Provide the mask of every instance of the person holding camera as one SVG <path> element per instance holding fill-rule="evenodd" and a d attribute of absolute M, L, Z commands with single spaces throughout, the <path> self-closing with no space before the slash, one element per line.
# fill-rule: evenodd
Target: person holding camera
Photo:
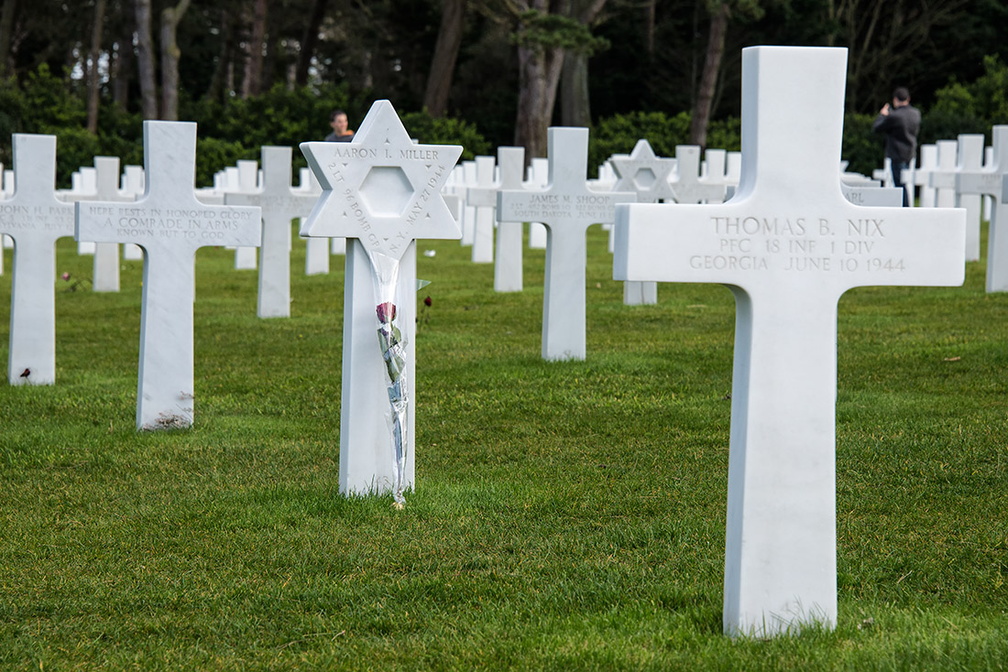
<path fill-rule="evenodd" d="M 910 93 L 905 87 L 897 87 L 893 94 L 892 102 L 884 104 L 872 127 L 873 132 L 881 132 L 886 133 L 885 156 L 890 159 L 894 185 L 903 190 L 903 206 L 907 207 L 909 203 L 908 193 L 903 183 L 902 175 L 916 155 L 917 137 L 920 129 L 921 115 L 918 109 L 910 105 Z"/>

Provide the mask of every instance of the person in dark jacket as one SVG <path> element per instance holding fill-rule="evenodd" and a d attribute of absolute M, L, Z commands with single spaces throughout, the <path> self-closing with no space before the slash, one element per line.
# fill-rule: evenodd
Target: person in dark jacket
<path fill-rule="evenodd" d="M 885 156 L 890 159 L 894 185 L 903 189 L 903 207 L 909 206 L 908 193 L 903 184 L 902 175 L 916 155 L 917 137 L 919 131 L 921 118 L 919 110 L 911 105 L 909 91 L 903 87 L 899 87 L 894 90 L 892 102 L 884 104 L 872 127 L 873 131 L 886 133 Z"/>

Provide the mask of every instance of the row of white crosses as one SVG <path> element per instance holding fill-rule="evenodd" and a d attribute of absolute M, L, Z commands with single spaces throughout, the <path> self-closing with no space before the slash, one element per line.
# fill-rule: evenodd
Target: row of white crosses
<path fill-rule="evenodd" d="M 733 377 L 723 620 L 726 633 L 766 636 L 795 630 L 816 622 L 833 628 L 837 614 L 835 484 L 836 323 L 838 298 L 849 288 L 866 285 L 959 285 L 964 279 L 965 214 L 961 209 L 933 210 L 855 206 L 842 197 L 839 174 L 846 64 L 846 49 L 761 47 L 743 50 L 742 118 L 743 168 L 740 188 L 729 202 L 719 205 L 635 205 L 618 207 L 616 279 L 725 283 L 736 295 L 736 335 Z"/>
<path fill-rule="evenodd" d="M 934 144 L 921 146 L 920 165 L 907 173 L 907 185 L 921 186 L 920 203 L 921 207 L 959 207 L 966 211 L 966 244 L 965 251 L 967 262 L 980 259 L 981 198 L 989 199 L 989 227 L 987 259 L 986 292 L 1008 292 L 1008 241 L 1004 235 L 998 235 L 998 229 L 1004 227 L 1008 218 L 1004 202 L 1005 192 L 1003 184 L 1008 174 L 1008 126 L 994 126 L 992 130 L 992 147 L 984 149 L 984 136 L 980 134 L 960 134 L 956 140 L 941 140 Z"/>

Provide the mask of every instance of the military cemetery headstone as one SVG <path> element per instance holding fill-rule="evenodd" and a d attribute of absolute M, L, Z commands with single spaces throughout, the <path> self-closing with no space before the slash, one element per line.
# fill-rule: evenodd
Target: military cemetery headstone
<path fill-rule="evenodd" d="M 903 197 L 900 188 L 879 186 L 851 186 L 841 181 L 841 192 L 848 201 L 855 205 L 873 207 L 902 207 Z"/>
<path fill-rule="evenodd" d="M 494 289 L 498 292 L 520 292 L 523 288 L 523 221 L 513 222 L 499 221 L 497 230 L 495 262 Z M 499 190 L 518 190 L 523 188 L 524 147 L 499 147 L 497 157 L 499 167 L 500 181 Z M 496 212 L 496 190 L 494 196 L 494 204 Z"/>
<path fill-rule="evenodd" d="M 93 258 L 92 290 L 96 292 L 118 292 L 120 288 L 120 273 L 119 244 L 114 242 L 99 242 L 94 245 Z M 79 201 L 130 202 L 135 201 L 135 197 L 124 194 L 119 190 L 120 174 L 119 168 L 120 162 L 119 157 L 100 156 L 93 158 L 96 178 L 96 189 L 94 195 L 82 197 Z"/>
<path fill-rule="evenodd" d="M 237 188 L 232 187 L 224 192 L 225 200 L 228 193 L 245 194 L 252 194 L 257 191 L 259 184 L 259 169 L 258 162 L 253 160 L 237 160 L 234 172 L 229 178 L 229 183 L 235 185 L 234 175 L 236 178 Z M 252 246 L 239 246 L 235 251 L 235 270 L 255 270 L 257 266 L 257 248 Z"/>
<path fill-rule="evenodd" d="M 440 193 L 463 148 L 459 146 L 413 144 L 389 100 L 375 101 L 351 143 L 311 142 L 300 145 L 324 192 L 302 227 L 302 236 L 347 237 L 340 434 L 340 490 L 345 493 L 393 492 L 397 505 L 414 480 L 414 414 L 411 391 L 415 372 L 416 238 L 458 238 L 462 234 Z"/>
<path fill-rule="evenodd" d="M 306 244 L 305 257 L 305 276 L 326 274 L 330 273 L 330 254 L 332 250 L 332 242 L 338 241 L 345 243 L 342 239 L 304 238 Z M 321 187 L 310 168 L 300 168 L 299 193 L 309 194 L 316 202 L 322 192 Z M 341 254 L 346 248 L 342 247 Z"/>
<path fill-rule="evenodd" d="M 144 121 L 146 193 L 134 203 L 104 202 L 77 202 L 76 207 L 76 237 L 102 242 L 135 242 L 145 249 L 141 318 L 137 429 L 150 430 L 191 427 L 194 411 L 194 379 L 193 306 L 195 291 L 195 252 L 202 246 L 258 245 L 261 235 L 259 208 L 209 205 L 199 202 L 194 193 L 196 134 L 195 123 Z"/>
<path fill-rule="evenodd" d="M 985 137 L 981 134 L 959 134 L 957 141 L 957 151 L 956 180 L 953 186 L 955 193 L 955 206 L 966 210 L 966 261 L 978 261 L 980 257 L 980 247 L 982 195 L 974 193 L 963 193 L 957 190 L 958 175 L 974 173 L 983 170 L 984 150 Z"/>
<path fill-rule="evenodd" d="M 288 147 L 268 147 L 261 147 L 263 173 L 261 189 L 252 193 L 226 193 L 225 204 L 259 206 L 262 219 L 262 227 L 257 308 L 257 315 L 261 318 L 289 317 L 291 299 L 290 282 L 291 227 L 293 218 L 306 218 L 317 201 L 317 196 L 292 188 L 292 149 Z"/>
<path fill-rule="evenodd" d="M 640 139 L 636 144 L 631 154 L 625 157 L 612 157 L 610 160 L 619 179 L 615 186 L 615 190 L 634 191 L 637 195 L 637 202 L 645 203 L 669 202 L 675 200 L 670 180 L 676 165 L 675 159 L 657 157 L 647 139 Z M 625 281 L 624 286 L 624 305 L 652 305 L 657 303 L 657 281 Z M 614 238 L 611 239 L 611 251 L 614 251 Z"/>
<path fill-rule="evenodd" d="M 477 156 L 475 160 L 475 183 L 468 186 L 466 201 L 474 209 L 472 250 L 471 259 L 473 263 L 493 263 L 494 241 L 494 217 L 498 187 L 494 184 L 495 160 L 494 156 Z"/>
<path fill-rule="evenodd" d="M 13 138 L 13 163 L 17 175 L 15 192 L 0 204 L 0 232 L 11 236 L 14 241 L 8 364 L 8 379 L 10 384 L 52 385 L 55 381 L 55 316 L 56 240 L 61 237 L 71 237 L 74 231 L 74 206 L 57 198 L 55 186 L 56 176 L 56 136 L 15 134 Z"/>
<path fill-rule="evenodd" d="M 978 171 L 961 170 L 956 176 L 956 192 L 962 194 L 977 194 L 991 196 L 993 202 L 989 221 L 987 249 L 986 292 L 1001 292 L 1008 291 L 1008 235 L 1003 230 L 1008 224 L 1008 208 L 1004 202 L 1004 178 L 1008 173 L 1008 125 L 997 125 L 992 128 L 993 144 L 993 159 L 989 165 Z"/>
<path fill-rule="evenodd" d="M 143 194 L 145 190 L 145 181 L 142 166 L 134 165 L 126 165 L 123 170 L 123 174 L 121 180 L 121 192 L 135 200 Z M 135 244 L 131 243 L 127 243 L 123 245 L 123 258 L 127 260 L 142 260 L 143 256 L 142 248 Z"/>
<path fill-rule="evenodd" d="M 919 161 L 913 170 L 913 180 L 915 187 L 919 187 L 918 200 L 919 207 L 935 207 L 936 196 L 935 191 L 930 185 L 932 172 L 938 167 L 938 160 L 937 145 L 933 144 L 919 146 Z"/>
<path fill-rule="evenodd" d="M 85 166 L 71 174 L 71 190 L 60 192 L 60 198 L 71 203 L 81 199 L 94 196 L 97 189 L 97 176 L 95 168 Z M 95 243 L 91 241 L 78 241 L 78 254 L 83 255 L 93 254 L 95 250 Z"/>
<path fill-rule="evenodd" d="M 957 153 L 958 145 L 956 140 L 940 140 L 936 143 L 937 149 L 938 166 L 930 172 L 930 185 L 936 192 L 935 207 L 955 207 L 955 186 L 957 167 Z"/>
<path fill-rule="evenodd" d="M 545 188 L 549 180 L 549 163 L 547 158 L 535 157 L 530 160 L 525 187 L 530 189 Z M 547 230 L 544 224 L 540 222 L 529 222 L 529 240 L 528 245 L 530 249 L 547 249 Z"/>
<path fill-rule="evenodd" d="M 475 225 L 476 211 L 475 206 L 466 200 L 468 189 L 477 185 L 477 162 L 473 161 L 463 161 L 461 165 L 462 171 L 462 181 L 458 188 L 463 199 L 462 210 L 462 234 L 460 242 L 464 247 L 473 245 L 475 234 Z"/>
<path fill-rule="evenodd" d="M 723 615 L 725 633 L 767 636 L 799 630 L 805 624 L 835 625 L 837 609 L 835 480 L 836 333 L 838 297 L 850 288 L 867 285 L 959 285 L 964 279 L 964 211 L 956 209 L 866 208 L 851 204 L 841 196 L 839 175 L 847 50 L 836 48 L 755 47 L 744 49 L 742 95 L 743 180 L 733 200 L 719 205 L 634 205 L 617 207 L 617 250 L 614 277 L 621 279 L 724 283 L 734 291 L 737 309 L 729 459 L 724 606 Z M 817 94 L 809 97 L 808 88 L 814 81 Z"/>
<path fill-rule="evenodd" d="M 692 145 L 681 145 L 676 147 L 676 172 L 672 184 L 673 197 L 677 203 L 718 203 L 725 201 L 726 189 L 724 184 L 700 178 L 700 148 Z"/>
<path fill-rule="evenodd" d="M 547 360 L 586 359 L 586 231 L 592 224 L 612 223 L 615 204 L 636 200 L 633 192 L 594 192 L 587 188 L 588 129 L 555 127 L 548 130 L 549 183 L 546 189 L 539 191 L 502 190 L 498 196 L 498 216 L 501 221 L 535 221 L 544 223 L 548 227 L 542 336 L 542 357 Z"/>

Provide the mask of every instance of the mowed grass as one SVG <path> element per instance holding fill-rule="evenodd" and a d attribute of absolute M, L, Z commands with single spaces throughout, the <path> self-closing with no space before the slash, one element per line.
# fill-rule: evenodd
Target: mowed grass
<path fill-rule="evenodd" d="M 122 292 L 102 295 L 57 279 L 57 385 L 48 388 L 0 386 L 0 666 L 11 669 L 823 669 L 1004 669 L 1008 662 L 1008 295 L 983 292 L 984 262 L 970 263 L 964 288 L 858 288 L 841 299 L 838 326 L 837 480 L 839 627 L 766 641 L 726 638 L 720 634 L 734 308 L 730 291 L 715 285 L 660 285 L 658 306 L 624 307 L 601 229 L 588 237 L 588 361 L 546 364 L 539 356 L 544 252 L 527 249 L 524 293 L 495 294 L 490 265 L 474 265 L 457 241 L 420 241 L 419 276 L 430 281 L 417 338 L 417 487 L 399 512 L 387 497 L 346 498 L 338 490 L 343 267 L 336 256 L 329 276 L 303 276 L 304 243 L 294 242 L 291 319 L 257 319 L 255 272 L 233 270 L 233 252 L 210 248 L 197 254 L 196 349 L 196 425 L 190 430 L 140 435 L 134 430 L 141 279 L 140 262 L 123 262 Z M 58 245 L 58 272 L 89 279 L 90 263 L 67 239 Z M 0 280 L 0 343 L 7 344 L 11 257 Z"/>

